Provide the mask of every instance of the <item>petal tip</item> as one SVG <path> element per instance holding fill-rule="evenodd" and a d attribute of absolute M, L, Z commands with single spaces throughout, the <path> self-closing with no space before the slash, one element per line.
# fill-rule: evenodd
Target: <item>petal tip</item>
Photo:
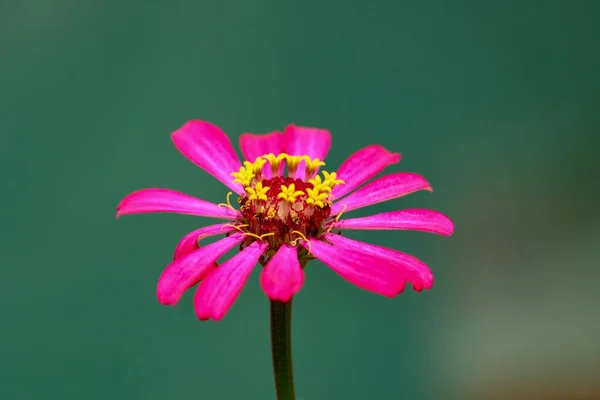
<path fill-rule="evenodd" d="M 392 153 L 391 152 L 389 162 L 388 160 L 389 165 L 395 164 L 400 162 L 401 160 L 401 154 L 399 153 Z"/>

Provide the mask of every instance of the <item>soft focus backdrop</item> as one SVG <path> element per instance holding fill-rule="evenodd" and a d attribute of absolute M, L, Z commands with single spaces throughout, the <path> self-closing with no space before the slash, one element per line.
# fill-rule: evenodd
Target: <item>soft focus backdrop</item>
<path fill-rule="evenodd" d="M 298 398 L 305 400 L 352 399 L 537 399 L 545 393 L 561 393 L 569 400 L 600 387 L 599 221 L 600 69 L 598 16 L 600 5 L 597 1 L 430 1 L 426 2 L 268 1 L 142 1 L 8 0 L 0 5 L 0 103 L 1 161 L 0 399 L 273 399 L 267 301 L 258 284 L 258 268 L 230 313 L 219 323 L 196 321 L 189 292 L 175 308 L 161 306 L 155 298 L 155 284 L 181 236 L 211 220 L 179 215 L 138 215 L 115 219 L 115 205 L 129 192 L 146 187 L 168 187 L 220 203 L 228 190 L 178 153 L 168 135 L 189 119 L 205 119 L 222 127 L 237 142 L 239 133 L 283 129 L 289 122 L 331 129 L 334 141 L 327 165 L 334 169 L 354 150 L 375 142 L 403 154 L 403 161 L 389 170 L 419 172 L 429 179 L 435 189 L 355 212 L 354 216 L 401 208 L 421 207 L 441 210 L 456 222 L 456 233 L 451 239 L 415 232 L 353 232 L 355 238 L 394 247 L 425 260 L 437 276 L 433 290 L 417 294 L 409 290 L 391 301 L 356 289 L 316 261 L 308 266 L 306 284 L 294 303 L 294 349 Z"/>

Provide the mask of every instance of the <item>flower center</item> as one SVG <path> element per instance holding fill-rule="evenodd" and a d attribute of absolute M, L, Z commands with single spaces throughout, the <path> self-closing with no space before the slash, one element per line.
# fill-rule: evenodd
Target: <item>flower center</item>
<path fill-rule="evenodd" d="M 231 174 L 236 182 L 240 183 L 246 192 L 237 199 L 240 206 L 241 216 L 236 222 L 236 228 L 244 233 L 248 238 L 242 244 L 242 248 L 257 239 L 266 241 L 273 253 L 283 244 L 297 245 L 298 241 L 310 238 L 318 238 L 330 228 L 334 221 L 330 218 L 331 210 L 331 191 L 336 185 L 345 183 L 337 178 L 336 173 L 323 172 L 323 178 L 317 173 L 318 168 L 326 164 L 320 160 L 304 156 L 291 156 L 284 153 L 278 155 L 267 154 L 257 158 L 253 163 L 246 161 L 239 171 Z M 300 171 L 304 171 L 303 179 L 300 179 Z M 287 165 L 287 177 L 283 172 Z"/>

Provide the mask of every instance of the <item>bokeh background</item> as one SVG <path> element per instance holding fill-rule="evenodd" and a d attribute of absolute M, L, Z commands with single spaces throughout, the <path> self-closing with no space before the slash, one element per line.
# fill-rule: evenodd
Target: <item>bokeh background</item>
<path fill-rule="evenodd" d="M 403 154 L 403 161 L 390 170 L 418 172 L 427 177 L 436 189 L 354 212 L 354 216 L 401 208 L 424 207 L 443 211 L 456 222 L 456 233 L 451 239 L 414 232 L 355 232 L 352 237 L 403 250 L 426 261 L 437 275 L 433 290 L 419 294 L 408 291 L 391 301 L 352 287 L 317 261 L 308 266 L 306 285 L 296 299 L 293 326 L 298 399 L 475 399 L 600 398 L 594 391 L 600 388 L 599 197 L 600 99 L 598 1 L 286 1 L 142 1 L 8 0 L 0 4 L 0 103 L 1 161 L 0 399 L 273 399 L 267 301 L 258 284 L 258 268 L 230 313 L 219 323 L 196 321 L 189 292 L 175 308 L 161 306 L 155 299 L 155 282 L 181 236 L 211 220 L 179 215 L 138 215 L 115 219 L 115 205 L 129 192 L 146 187 L 168 187 L 220 203 L 228 190 L 177 153 L 168 135 L 190 119 L 206 119 L 224 128 L 236 142 L 240 132 L 269 132 L 293 123 L 331 129 L 335 141 L 327 162 L 333 169 L 356 149 L 376 142 Z"/>

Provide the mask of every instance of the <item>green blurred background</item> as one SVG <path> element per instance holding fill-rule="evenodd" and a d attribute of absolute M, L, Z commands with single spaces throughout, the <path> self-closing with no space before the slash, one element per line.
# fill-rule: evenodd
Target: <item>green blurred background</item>
<path fill-rule="evenodd" d="M 525 391 L 532 400 L 536 391 L 572 393 L 590 390 L 600 381 L 599 220 L 600 70 L 598 1 L 360 1 L 146 1 L 4 0 L 0 6 L 0 111 L 2 194 L 1 216 L 2 276 L 0 280 L 0 399 L 273 399 L 267 301 L 258 284 L 258 268 L 230 313 L 219 323 L 196 321 L 189 292 L 175 308 L 161 306 L 155 298 L 155 284 L 181 236 L 211 220 L 180 215 L 139 215 L 115 219 L 115 206 L 126 193 L 145 187 L 168 187 L 220 203 L 228 190 L 178 153 L 168 135 L 189 119 L 205 119 L 222 127 L 236 141 L 241 132 L 267 132 L 294 123 L 331 129 L 334 142 L 327 164 L 334 169 L 354 150 L 374 142 L 403 153 L 403 162 L 390 170 L 422 173 L 436 189 L 352 213 L 356 216 L 400 208 L 422 207 L 440 210 L 455 220 L 456 232 L 450 239 L 416 232 L 355 232 L 352 237 L 399 249 L 425 260 L 437 276 L 433 291 L 404 294 L 390 301 L 357 289 L 317 262 L 308 267 L 306 284 L 294 303 L 294 346 L 298 399 L 457 399 L 518 398 L 511 390 Z"/>

